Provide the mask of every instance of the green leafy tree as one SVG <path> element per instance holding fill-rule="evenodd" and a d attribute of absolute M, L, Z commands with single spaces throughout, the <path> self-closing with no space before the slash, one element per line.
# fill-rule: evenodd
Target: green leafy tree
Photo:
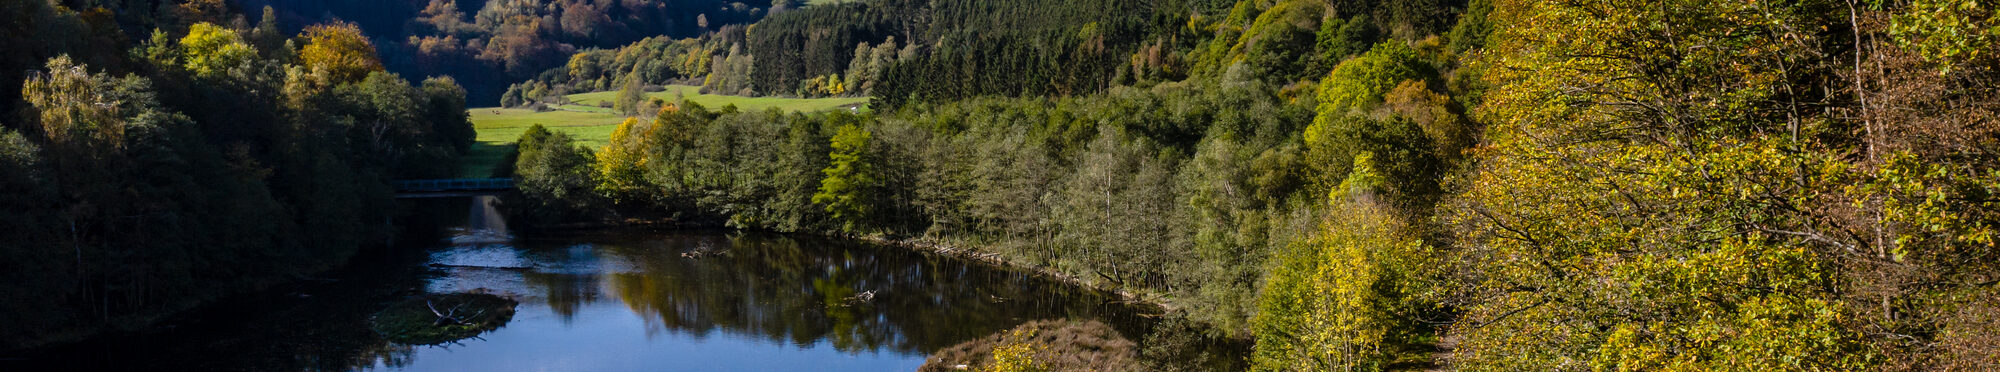
<path fill-rule="evenodd" d="M 640 103 L 646 98 L 642 83 L 637 73 L 632 73 L 621 79 L 622 83 L 615 98 L 614 105 L 614 109 L 626 115 L 633 115 L 638 113 Z"/>
<path fill-rule="evenodd" d="M 56 294 L 73 285 L 71 277 L 59 273 L 67 272 L 71 258 L 62 250 L 52 248 L 48 243 L 60 241 L 61 231 L 59 224 L 57 194 L 40 147 L 18 132 L 8 129 L 0 129 L 0 223 L 10 227 L 10 238 L 0 242 L 0 253 L 10 258 L 0 262 L 0 277 L 12 284 L 0 288 L 0 298 L 20 299 L 39 298 L 43 301 L 0 301 L 0 314 L 7 314 L 12 320 L 0 325 L 0 334 L 11 335 L 31 334 L 35 329 L 61 323 L 65 310 L 62 303 L 50 300 Z"/>
<path fill-rule="evenodd" d="M 433 133 L 447 141 L 457 153 L 464 153 L 473 146 L 477 135 L 467 113 L 466 90 L 451 76 L 437 76 L 425 79 L 420 88 L 425 99 L 425 120 L 431 125 Z"/>
<path fill-rule="evenodd" d="M 824 206 L 834 219 L 841 222 L 844 230 L 854 232 L 863 231 L 872 221 L 874 209 L 873 199 L 880 185 L 870 160 L 870 146 L 871 132 L 856 123 L 841 124 L 830 141 L 832 152 L 828 154 L 830 162 L 823 172 L 825 177 L 822 181 L 818 192 L 813 195 L 812 202 Z"/>
<path fill-rule="evenodd" d="M 526 224 L 548 224 L 574 221 L 589 218 L 601 204 L 595 190 L 598 185 L 596 170 L 591 167 L 594 157 L 591 151 L 575 144 L 573 139 L 565 133 L 553 132 L 537 125 L 524 132 L 518 143 L 519 158 L 514 165 L 514 175 L 519 192 L 517 209 L 510 209 L 510 213 L 522 218 Z"/>
<path fill-rule="evenodd" d="M 1377 45 L 1361 56 L 1340 63 L 1321 83 L 1318 94 L 1319 114 L 1305 132 L 1305 140 L 1308 145 L 1318 145 L 1320 140 L 1325 137 L 1334 121 L 1362 113 L 1382 101 L 1383 96 L 1399 83 L 1405 80 L 1422 78 L 1423 68 L 1417 58 L 1415 51 L 1400 41 L 1388 41 Z"/>
<path fill-rule="evenodd" d="M 1449 50 L 1455 53 L 1461 53 L 1485 46 L 1487 36 L 1492 32 L 1492 26 L 1487 17 L 1493 8 L 1492 0 L 1470 0 L 1458 23 L 1452 28 L 1448 35 L 1449 41 Z"/>
<path fill-rule="evenodd" d="M 266 5 L 262 10 L 261 16 L 255 28 L 250 31 L 247 36 L 249 42 L 261 51 L 268 55 L 275 55 L 274 52 L 280 52 L 280 48 L 287 49 L 285 43 L 288 39 L 282 31 L 274 8 Z M 289 54 L 291 50 L 282 50 L 284 54 Z"/>
<path fill-rule="evenodd" d="M 1317 2 L 1305 1 L 1285 1 L 1277 4 L 1258 15 L 1246 30 L 1232 51 L 1232 55 L 1237 55 L 1262 79 L 1281 84 L 1312 76 L 1307 74 L 1309 65 L 1312 61 L 1316 27 L 1325 12 L 1324 6 Z"/>
<path fill-rule="evenodd" d="M 1429 286 L 1413 279 L 1422 277 L 1416 272 L 1431 264 L 1432 258 L 1420 243 L 1401 235 L 1403 230 L 1385 208 L 1351 197 L 1356 195 L 1335 197 L 1331 214 L 1314 238 L 1291 247 L 1274 263 L 1268 284 L 1257 301 L 1259 310 L 1251 321 L 1257 340 L 1252 359 L 1254 370 L 1385 370 L 1398 354 L 1425 336 L 1412 315 L 1420 313 L 1418 301 L 1411 301 Z M 1358 167 L 1347 187 L 1364 190 L 1369 169 L 1364 165 Z"/>
<path fill-rule="evenodd" d="M 1990 62 L 2000 59 L 1993 50 L 2000 41 L 2000 10 L 1988 4 L 1967 0 L 1919 0 L 1910 2 L 1908 8 L 1894 17 L 1889 32 L 1896 37 L 1898 43 L 1913 50 L 1924 59 L 1945 64 L 1947 69 L 1958 64 L 1970 62 Z"/>
<path fill-rule="evenodd" d="M 508 87 L 501 97 L 499 102 L 502 107 L 517 107 L 525 105 L 528 101 L 524 100 L 522 90 L 519 84 L 513 84 Z"/>

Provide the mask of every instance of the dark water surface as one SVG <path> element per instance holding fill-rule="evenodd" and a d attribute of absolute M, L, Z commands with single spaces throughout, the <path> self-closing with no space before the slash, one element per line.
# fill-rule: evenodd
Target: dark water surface
<path fill-rule="evenodd" d="M 726 232 L 602 230 L 515 239 L 501 231 L 460 232 L 453 240 L 357 257 L 352 267 L 312 279 L 214 303 L 141 332 L 113 335 L 47 350 L 4 364 L 26 364 L 31 370 L 235 370 L 592 371 L 675 370 L 702 371 L 908 371 L 922 364 L 928 353 L 1038 319 L 1104 320 L 1135 341 L 1143 337 L 1156 309 L 1119 303 L 1109 296 L 1018 272 L 900 249 L 840 240 Z M 520 301 L 510 322 L 479 336 L 433 347 L 390 343 L 369 328 L 370 315 L 396 301 L 423 293 L 487 292 Z M 485 219 L 474 207 L 473 226 Z M 858 300 L 856 294 L 873 292 L 872 300 Z M 683 253 L 710 252 L 693 259 Z"/>

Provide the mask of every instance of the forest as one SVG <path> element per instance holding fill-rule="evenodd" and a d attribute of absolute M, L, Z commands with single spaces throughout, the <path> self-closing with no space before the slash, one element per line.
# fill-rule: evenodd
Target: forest
<path fill-rule="evenodd" d="M 545 227 L 651 219 L 686 225 L 849 237 L 962 250 L 1159 304 L 1173 318 L 1251 344 L 1250 370 L 1979 370 L 2000 367 L 2000 31 L 2000 8 L 1969 0 L 1774 1 L 1288 0 L 870 0 L 753 4 L 692 1 L 489 0 L 469 18 L 450 0 L 340 22 L 360 10 L 308 2 L 5 0 L 1 70 L 0 129 L 0 247 L 0 299 L 45 298 L 53 301 L 0 301 L 0 337 L 30 343 L 174 311 L 200 299 L 338 265 L 357 250 L 393 236 L 386 179 L 447 175 L 473 138 L 467 104 L 556 110 L 572 93 L 617 92 L 609 106 L 626 116 L 603 146 L 584 146 L 559 128 L 535 126 L 522 135 L 501 174 L 517 181 L 503 206 L 526 235 Z M 816 112 L 751 111 L 644 95 L 676 83 L 727 96 L 868 97 L 867 107 Z M 1031 359 L 977 368 L 1047 367 Z"/>
<path fill-rule="evenodd" d="M 58 2 L 0 1 L 0 42 L 7 51 L 0 68 L 0 146 L 0 266 L 0 350 L 77 338 L 99 330 L 131 327 L 214 298 L 280 282 L 341 265 L 361 249 L 383 245 L 399 231 L 384 224 L 396 211 L 387 179 L 449 175 L 453 159 L 470 145 L 474 134 L 466 116 L 466 91 L 452 77 L 435 77 L 414 81 L 385 71 L 372 41 L 353 23 L 285 25 L 267 10 L 254 25 L 220 2 Z"/>
<path fill-rule="evenodd" d="M 1729 2 L 1335 1 L 1041 2 L 848 2 L 770 16 L 745 30 L 576 55 L 570 67 L 527 84 L 558 91 L 608 79 L 597 87 L 638 90 L 664 76 L 694 76 L 698 63 L 664 68 L 619 62 L 627 55 L 709 55 L 708 89 L 750 95 L 866 95 L 871 111 L 791 114 L 661 101 L 635 111 L 602 148 L 579 147 L 564 133 L 536 129 L 523 136 L 514 175 L 524 183 L 517 210 L 531 224 L 658 214 L 749 229 L 859 236 L 964 248 L 1167 303 L 1178 315 L 1255 342 L 1255 370 L 1408 369 L 1981 369 L 1999 363 L 2000 271 L 1996 271 L 1996 103 L 1994 45 L 2000 13 L 1971 2 Z"/>
<path fill-rule="evenodd" d="M 564 65 L 571 55 L 582 50 L 620 46 L 651 37 L 695 37 L 728 25 L 746 24 L 799 5 L 790 0 L 746 3 L 718 0 L 457 0 L 333 1 L 311 0 L 193 0 L 219 7 L 233 6 L 254 17 L 256 9 L 271 8 L 284 27 L 281 31 L 295 32 L 307 25 L 339 21 L 357 24 L 377 47 L 386 70 L 406 76 L 449 76 L 464 84 L 475 106 L 493 106 L 509 84 Z M 131 0 L 135 3 L 176 3 L 185 1 Z M 82 3 L 123 3 L 127 0 L 95 0 Z"/>

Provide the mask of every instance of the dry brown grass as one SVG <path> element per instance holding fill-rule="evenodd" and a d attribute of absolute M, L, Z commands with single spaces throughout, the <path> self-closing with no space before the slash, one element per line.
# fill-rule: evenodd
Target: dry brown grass
<path fill-rule="evenodd" d="M 993 350 L 1010 342 L 1025 342 L 1038 344 L 1042 347 L 1034 355 L 1035 363 L 1052 371 L 1138 371 L 1144 369 L 1138 358 L 1136 344 L 1108 325 L 1095 321 L 1041 320 L 1026 323 L 1015 328 L 946 348 L 933 354 L 919 370 L 923 372 L 939 372 L 969 370 L 982 370 L 992 362 Z M 1021 330 L 1031 331 L 1033 336 L 1028 340 L 1008 340 L 1007 336 Z"/>

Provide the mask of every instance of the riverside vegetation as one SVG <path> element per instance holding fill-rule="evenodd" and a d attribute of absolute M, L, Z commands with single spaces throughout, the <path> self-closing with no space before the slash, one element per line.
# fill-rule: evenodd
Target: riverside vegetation
<path fill-rule="evenodd" d="M 383 223 L 396 210 L 386 179 L 448 176 L 453 159 L 470 145 L 475 134 L 465 115 L 465 90 L 448 76 L 414 82 L 384 71 L 370 39 L 351 23 L 282 26 L 268 11 L 254 27 L 218 1 L 166 2 L 25 1 L 0 1 L 0 50 L 0 114 L 0 229 L 0 346 L 9 349 L 72 338 L 103 328 L 130 328 L 199 302 L 339 266 L 360 249 L 390 240 L 396 229 Z"/>
<path fill-rule="evenodd" d="M 1967 0 L 1850 1 L 1192 0 L 878 0 L 727 5 L 733 15 L 645 38 L 621 30 L 655 30 L 633 1 L 494 1 L 467 22 L 453 0 L 434 0 L 405 32 L 411 45 L 469 56 L 515 80 L 504 91 L 487 76 L 474 102 L 532 109 L 562 107 L 582 92 L 625 118 L 589 147 L 559 128 L 529 125 L 504 171 L 518 179 L 509 221 L 530 226 L 654 215 L 748 229 L 879 237 L 960 247 L 1171 304 L 1174 319 L 1256 343 L 1248 364 L 1255 370 L 1407 369 L 1544 370 L 1710 370 L 1988 369 L 2000 363 L 2000 202 L 1999 9 Z M 188 39 L 171 30 L 133 47 L 31 35 L 116 38 L 155 18 L 34 3 L 22 9 L 86 31 L 17 34 L 43 52 L 0 73 L 72 65 L 44 62 L 64 48 L 104 48 L 82 63 L 145 71 L 156 80 L 199 87 L 210 77 L 276 70 L 227 66 L 295 66 L 250 92 L 296 106 L 292 80 L 327 75 L 325 97 L 425 96 L 360 94 L 399 81 L 372 66 L 313 68 L 314 45 L 333 46 L 312 32 L 289 43 L 258 28 L 176 21 L 163 30 L 232 29 L 222 37 Z M 134 192 L 81 193 L 103 183 L 10 170 L 64 166 L 68 138 L 134 138 L 41 129 L 77 118 L 119 118 L 139 111 L 53 110 L 36 97 L 66 97 L 29 80 L 25 103 L 0 95 L 39 126 L 12 126 L 5 184 L 20 203 L 22 226 L 35 226 L 5 273 L 27 283 L 7 298 L 59 293 L 69 300 L 29 325 L 90 323 L 53 312 L 151 292 L 65 268 L 65 249 L 84 241 L 55 221 L 98 221 L 99 236 L 125 236 L 124 226 L 208 226 L 122 223 L 133 213 L 97 210 L 110 195 L 160 201 Z M 379 179 L 429 162 L 394 161 L 445 147 L 364 147 L 390 137 L 421 144 L 471 141 L 438 107 L 462 111 L 464 100 L 419 100 L 406 121 L 376 119 L 382 100 L 326 98 L 358 109 L 271 105 L 284 122 L 360 123 L 326 128 L 354 149 L 437 149 L 344 152 L 293 165 L 301 152 L 230 138 L 238 109 L 172 104 L 207 131 L 216 175 L 266 193 L 195 189 L 235 198 L 264 196 L 273 215 L 334 219 L 367 233 L 369 207 L 340 214 L 289 212 L 324 200 L 283 196 L 336 189 L 275 187 L 328 167 Z M 868 110 L 794 111 L 708 104 L 648 93 L 674 85 L 698 86 L 703 95 L 866 98 Z M 959 352 L 992 358 L 981 367 L 1048 367 L 1032 327 Z M 429 123 L 400 137 L 369 136 L 366 123 Z M 160 19 L 195 20 L 210 1 L 194 1 Z M 269 240 L 325 245 L 278 227 Z M 125 273 L 214 273 L 183 265 Z M 169 262 L 108 253 L 104 259 Z"/>
<path fill-rule="evenodd" d="M 1168 301 L 1181 315 L 1255 342 L 1255 370 L 1450 368 L 1479 369 L 1990 369 L 2000 316 L 1995 255 L 1996 168 L 1995 11 L 1971 2 L 1489 1 L 1024 1 L 852 2 L 773 14 L 751 27 L 575 55 L 569 67 L 524 84 L 537 91 L 608 79 L 607 87 L 655 84 L 646 61 L 710 61 L 705 89 L 743 94 L 871 97 L 873 112 L 804 115 L 629 98 L 633 114 L 602 146 L 580 147 L 565 135 L 532 130 L 523 137 L 518 171 L 530 220 L 555 221 L 651 211 L 745 228 L 874 236 L 950 244 Z"/>

